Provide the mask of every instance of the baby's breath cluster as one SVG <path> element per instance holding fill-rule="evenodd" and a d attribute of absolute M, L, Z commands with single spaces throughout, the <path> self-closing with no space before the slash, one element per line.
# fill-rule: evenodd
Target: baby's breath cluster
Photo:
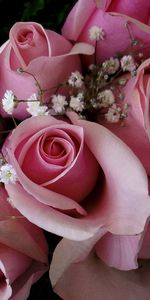
<path fill-rule="evenodd" d="M 27 111 L 31 116 L 52 115 L 61 115 L 66 113 L 66 111 L 70 110 L 74 111 L 80 115 L 80 117 L 88 119 L 92 116 L 100 115 L 109 122 L 115 123 L 127 118 L 128 104 L 123 102 L 124 97 L 123 88 L 127 82 L 127 73 L 131 73 L 132 76 L 136 74 L 136 69 L 138 65 L 131 54 L 122 56 L 121 58 L 116 57 L 112 57 L 108 59 L 101 64 L 93 64 L 89 66 L 88 71 L 84 75 L 77 71 L 72 72 L 67 80 L 62 85 L 69 91 L 64 95 L 60 94 L 57 88 L 58 93 L 51 96 L 48 101 L 44 102 L 43 99 L 44 92 L 37 81 L 35 86 L 39 88 L 37 92 L 33 94 L 27 99 L 23 100 L 19 100 L 16 95 L 13 94 L 13 91 L 9 90 L 6 91 L 2 100 L 3 109 L 9 114 L 12 115 L 14 109 L 18 106 L 20 102 L 25 102 Z"/>

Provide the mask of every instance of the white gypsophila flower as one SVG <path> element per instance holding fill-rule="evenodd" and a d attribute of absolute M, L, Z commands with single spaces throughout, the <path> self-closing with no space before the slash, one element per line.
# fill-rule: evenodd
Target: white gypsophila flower
<path fill-rule="evenodd" d="M 56 113 L 60 113 L 60 114 L 64 112 L 65 110 L 65 106 L 68 104 L 66 100 L 66 97 L 62 95 L 58 94 L 59 95 L 54 95 L 53 94 L 52 99 L 51 101 L 53 105 L 52 106 L 52 107 L 55 112 Z"/>
<path fill-rule="evenodd" d="M 132 55 L 126 55 L 122 57 L 121 60 L 121 67 L 123 71 L 127 71 L 132 72 L 136 69 L 136 65 L 134 59 Z"/>
<path fill-rule="evenodd" d="M 119 68 L 120 67 L 120 63 L 118 58 L 115 58 L 111 57 L 111 58 L 103 62 L 102 66 L 105 72 L 109 75 L 116 73 L 116 72 Z"/>
<path fill-rule="evenodd" d="M 48 115 L 48 107 L 45 105 L 41 105 L 40 101 L 37 100 L 37 96 L 35 93 L 31 95 L 27 100 L 28 100 L 27 105 L 27 111 L 33 116 L 37 116 Z"/>
<path fill-rule="evenodd" d="M 76 96 L 71 96 L 70 103 L 69 102 L 70 109 L 71 107 L 74 111 L 78 112 L 82 112 L 84 108 L 84 101 L 83 103 L 84 98 L 82 93 L 80 93 L 75 97 Z"/>
<path fill-rule="evenodd" d="M 48 107 L 46 105 L 42 105 L 41 106 L 40 101 L 36 101 L 38 102 L 27 102 L 27 111 L 33 116 L 39 116 L 48 115 Z"/>
<path fill-rule="evenodd" d="M 94 41 L 93 40 L 99 41 L 97 40 L 104 40 L 105 34 L 104 30 L 100 27 L 95 25 L 96 26 L 92 26 L 89 30 L 89 36 L 90 40 Z"/>
<path fill-rule="evenodd" d="M 15 107 L 16 106 L 15 97 L 12 91 L 13 90 L 6 90 L 5 95 L 4 93 L 4 98 L 2 99 L 2 103 L 4 111 L 8 113 L 8 114 L 12 114 L 13 112 L 13 110 Z"/>
<path fill-rule="evenodd" d="M 11 183 L 15 183 L 17 179 L 17 177 L 16 173 L 14 169 L 11 164 L 5 163 L 7 164 L 2 165 L 0 169 L 0 182 L 1 182 L 5 184 Z"/>
<path fill-rule="evenodd" d="M 121 114 L 121 110 L 120 108 L 115 105 L 117 104 L 113 104 L 109 109 L 107 113 L 105 115 L 106 120 L 111 123 L 115 123 L 119 122 Z"/>
<path fill-rule="evenodd" d="M 106 89 L 108 90 L 105 90 L 99 93 L 97 97 L 97 99 L 99 103 L 98 102 L 98 107 L 101 108 L 103 107 L 104 108 L 108 107 L 114 103 L 115 101 L 115 97 L 113 93 L 110 89 Z"/>
<path fill-rule="evenodd" d="M 70 78 L 69 76 L 68 82 L 70 86 L 78 88 L 82 87 L 83 83 L 83 78 L 82 74 L 78 71 L 74 71 L 76 72 L 72 72 Z"/>

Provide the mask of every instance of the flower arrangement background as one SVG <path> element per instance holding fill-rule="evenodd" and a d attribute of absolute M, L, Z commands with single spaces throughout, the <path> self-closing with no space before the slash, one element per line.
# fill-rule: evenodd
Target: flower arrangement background
<path fill-rule="evenodd" d="M 0 239 L 1 273 L 1 298 L 6 299 L 33 299 L 43 298 L 81 300 L 118 299 L 124 298 L 136 300 L 140 299 L 149 300 L 149 254 L 150 244 L 149 223 L 150 207 L 149 184 L 149 142 L 150 134 L 149 111 L 149 99 L 150 29 L 149 25 L 150 1 L 129 1 L 107 0 L 103 1 L 85 0 L 78 0 L 64 21 L 63 13 L 58 13 L 61 33 L 45 28 L 36 19 L 13 24 L 9 32 L 9 40 L 0 47 L 1 137 L 0 177 L 1 185 L 0 195 L 1 207 Z M 33 18 L 37 18 L 38 13 L 44 6 L 43 0 L 31 11 Z M 56 293 L 50 292 L 50 283 Z M 25 13 L 29 12 L 27 4 Z M 42 294 L 38 292 L 42 287 Z"/>

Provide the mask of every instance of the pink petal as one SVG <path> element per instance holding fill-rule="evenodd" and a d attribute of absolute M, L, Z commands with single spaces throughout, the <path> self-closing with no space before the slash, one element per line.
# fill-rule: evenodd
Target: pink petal
<path fill-rule="evenodd" d="M 0 205 L 1 209 L 0 218 L 0 242 L 26 255 L 42 262 L 47 263 L 47 244 L 44 236 L 42 231 L 38 228 L 29 222 L 22 216 L 20 214 L 17 210 L 13 209 L 7 201 L 8 196 L 4 188 L 0 188 Z"/>
<path fill-rule="evenodd" d="M 61 274 L 61 277 L 56 284 L 54 289 L 57 294 L 65 300 L 87 300 L 91 299 L 98 300 L 107 300 L 113 299 L 118 300 L 122 299 L 143 300 L 149 300 L 150 290 L 150 265 L 149 261 L 142 261 L 142 266 L 140 269 L 133 271 L 119 271 L 112 268 L 108 267 L 103 263 L 94 255 L 90 255 L 84 262 L 72 264 L 64 274 Z"/>
<path fill-rule="evenodd" d="M 81 0 L 79 1 L 78 1 L 69 14 L 65 23 L 62 29 L 62 34 L 67 37 L 67 39 L 73 40 L 77 40 L 78 37 L 89 18 L 93 13 L 95 8 L 95 4 L 94 1 L 90 0 Z M 84 14 L 84 19 L 83 16 L 83 12 Z M 86 10 L 85 8 L 86 6 Z"/>
<path fill-rule="evenodd" d="M 19 252 L 8 247 L 4 245 L 0 244 L 0 255 L 1 269 L 10 284 L 14 281 L 23 273 L 28 269 L 32 261 L 28 256 L 26 256 L 20 252 Z"/>
<path fill-rule="evenodd" d="M 52 285 L 54 286 L 61 277 L 62 275 L 72 263 L 77 263 L 84 260 L 88 255 L 91 251 L 96 242 L 103 237 L 107 231 L 105 230 L 107 229 L 101 228 L 92 238 L 86 239 L 88 240 L 77 242 L 79 241 L 73 241 L 65 239 L 62 239 L 59 243 L 55 249 L 50 267 L 50 277 Z"/>
<path fill-rule="evenodd" d="M 80 219 L 75 218 L 71 217 L 48 206 L 34 199 L 31 195 L 26 193 L 24 189 L 17 183 L 14 185 L 12 184 L 7 186 L 6 188 L 12 200 L 15 207 L 33 223 L 42 228 L 48 231 L 67 238 L 74 240 L 83 240 L 89 238 L 94 235 L 97 230 L 99 229 L 100 225 L 90 223 L 86 218 Z M 26 204 L 29 203 L 29 205 Z"/>
<path fill-rule="evenodd" d="M 113 1 L 111 1 L 109 0 L 104 2 L 108 2 L 107 5 L 107 11 L 120 13 L 131 17 L 136 19 L 146 24 L 149 20 L 150 9 L 150 5 L 149 1 L 145 0 L 141 2 L 140 0 L 132 0 L 132 2 L 129 0 L 117 0 Z M 109 8 L 108 6 L 109 4 Z M 142 10 L 142 14 L 141 12 Z"/>
<path fill-rule="evenodd" d="M 20 66 L 22 66 L 22 68 L 25 68 L 31 60 L 39 56 L 43 56 L 43 55 L 47 56 L 49 55 L 48 50 L 48 45 L 44 28 L 39 24 L 38 23 L 30 22 L 16 22 L 12 27 L 9 34 L 10 38 L 10 42 L 15 53 L 20 63 Z M 41 45 L 41 47 L 38 46 Z"/>
<path fill-rule="evenodd" d="M 93 222 L 103 223 L 111 233 L 123 235 L 134 234 L 140 233 L 143 229 L 150 212 L 150 202 L 148 194 L 148 184 L 146 172 L 138 159 L 130 149 L 119 139 L 104 127 L 95 123 L 81 120 L 74 114 L 70 113 L 69 115 L 73 123 L 81 126 L 84 128 L 85 136 L 85 141 L 91 151 L 92 152 L 102 168 L 105 176 L 105 184 L 102 196 L 99 196 L 99 204 L 92 216 Z"/>
<path fill-rule="evenodd" d="M 139 250 L 141 243 L 141 235 L 129 236 L 123 236 L 115 235 L 108 233 L 106 235 L 99 240 L 96 246 L 96 252 L 99 258 L 101 258 L 105 263 L 111 267 L 114 267 L 121 270 L 129 270 L 138 268 L 137 258 Z"/>

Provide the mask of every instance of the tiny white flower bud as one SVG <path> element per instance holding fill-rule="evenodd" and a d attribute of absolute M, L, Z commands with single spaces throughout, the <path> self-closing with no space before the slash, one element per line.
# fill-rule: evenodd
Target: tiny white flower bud
<path fill-rule="evenodd" d="M 13 112 L 14 107 L 15 109 L 16 104 L 15 97 L 12 91 L 10 90 L 6 90 L 5 95 L 4 93 L 4 98 L 2 99 L 2 103 L 4 111 L 8 113 L 8 114 L 12 114 Z"/>
<path fill-rule="evenodd" d="M 109 75 L 113 74 L 117 72 L 120 66 L 120 63 L 118 58 L 115 58 L 111 57 L 111 58 L 103 62 L 102 66 L 104 71 Z"/>
<path fill-rule="evenodd" d="M 68 104 L 66 100 L 66 97 L 62 95 L 58 94 L 59 95 L 53 95 L 52 98 L 51 103 L 52 101 L 52 109 L 56 112 L 54 113 L 58 113 L 61 114 L 65 112 L 65 106 Z"/>
<path fill-rule="evenodd" d="M 78 112 L 82 112 L 84 108 L 84 101 L 83 103 L 84 98 L 82 93 L 80 93 L 75 97 L 76 96 L 71 96 L 70 103 L 69 102 L 70 109 L 71 107 L 74 111 Z"/>
<path fill-rule="evenodd" d="M 105 115 L 106 120 L 111 123 L 118 123 L 120 119 L 121 115 L 121 109 L 116 106 L 116 104 L 113 104 L 109 109 L 107 113 Z"/>
<path fill-rule="evenodd" d="M 104 30 L 100 27 L 95 25 L 96 26 L 92 26 L 89 30 L 89 36 L 90 40 L 94 41 L 93 40 L 99 41 L 97 40 L 104 40 L 105 34 Z"/>
<path fill-rule="evenodd" d="M 17 179 L 17 177 L 16 173 L 14 169 L 11 164 L 5 163 L 7 164 L 2 165 L 0 169 L 0 182 L 1 182 L 5 184 L 11 183 L 15 183 Z"/>
<path fill-rule="evenodd" d="M 40 101 L 37 100 L 37 96 L 35 93 L 31 95 L 27 100 L 28 100 L 27 105 L 27 111 L 33 116 L 37 116 L 48 115 L 48 107 L 45 105 L 41 105 Z"/>
<path fill-rule="evenodd" d="M 110 89 L 106 89 L 108 90 L 105 90 L 99 93 L 97 97 L 98 103 L 98 107 L 101 108 L 103 107 L 104 108 L 108 107 L 114 103 L 115 101 L 115 97 L 113 93 Z"/>
<path fill-rule="evenodd" d="M 82 74 L 78 71 L 74 71 L 76 72 L 72 72 L 70 78 L 69 76 L 68 82 L 70 86 L 78 88 L 82 87 L 83 83 L 83 78 Z"/>
<path fill-rule="evenodd" d="M 134 59 L 132 55 L 126 55 L 122 57 L 121 62 L 121 66 L 123 71 L 127 71 L 131 72 L 135 71 L 136 67 L 136 65 Z"/>

